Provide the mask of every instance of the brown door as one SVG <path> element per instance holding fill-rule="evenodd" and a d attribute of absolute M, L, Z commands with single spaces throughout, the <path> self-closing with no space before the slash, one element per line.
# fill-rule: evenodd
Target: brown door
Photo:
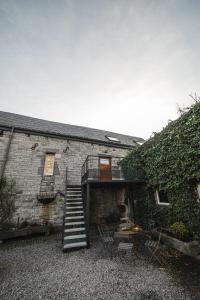
<path fill-rule="evenodd" d="M 99 157 L 99 164 L 100 176 L 100 180 L 103 181 L 107 181 L 112 180 L 111 165 L 111 158 L 109 157 Z"/>

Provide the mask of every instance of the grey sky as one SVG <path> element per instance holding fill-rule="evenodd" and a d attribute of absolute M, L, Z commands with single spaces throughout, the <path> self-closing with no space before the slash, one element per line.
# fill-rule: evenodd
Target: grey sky
<path fill-rule="evenodd" d="M 66 123 L 86 126 L 139 136 L 146 138 L 154 131 L 160 131 L 168 120 L 177 117 L 177 105 L 188 105 L 191 101 L 187 94 L 199 92 L 200 72 L 200 62 L 199 58 L 200 48 L 200 0 L 98 0 L 0 0 L 0 109 L 3 110 Z"/>

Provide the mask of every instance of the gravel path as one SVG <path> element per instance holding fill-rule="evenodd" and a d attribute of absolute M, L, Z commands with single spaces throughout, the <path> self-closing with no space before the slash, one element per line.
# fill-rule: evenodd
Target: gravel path
<path fill-rule="evenodd" d="M 110 259 L 108 255 L 102 255 L 102 250 L 101 245 L 97 242 L 92 243 L 91 248 L 68 253 L 63 253 L 61 249 L 61 242 L 59 236 L 52 236 L 32 239 L 24 241 L 14 241 L 5 243 L 0 246 L 0 300 L 24 299 L 28 300 L 51 299 L 67 299 L 71 300 L 78 299 L 91 299 L 122 300 L 120 299 L 143 300 L 147 299 L 158 300 L 167 299 L 180 300 L 184 300 L 191 299 L 181 286 L 174 282 L 170 275 L 164 270 L 149 264 L 144 263 L 144 261 L 137 259 L 122 263 L 117 257 Z"/>

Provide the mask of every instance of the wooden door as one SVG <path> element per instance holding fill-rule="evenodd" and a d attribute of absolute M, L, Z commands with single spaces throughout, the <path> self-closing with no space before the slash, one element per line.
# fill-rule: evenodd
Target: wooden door
<path fill-rule="evenodd" d="M 99 163 L 100 179 L 102 181 L 108 181 L 112 180 L 111 163 L 111 158 L 109 157 L 99 157 Z"/>

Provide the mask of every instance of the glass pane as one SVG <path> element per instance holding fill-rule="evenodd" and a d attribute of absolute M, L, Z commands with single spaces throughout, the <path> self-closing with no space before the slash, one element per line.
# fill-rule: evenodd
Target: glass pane
<path fill-rule="evenodd" d="M 51 176 L 53 175 L 54 168 L 54 164 L 55 156 L 54 154 L 46 154 L 45 160 L 44 171 L 44 175 Z"/>
<path fill-rule="evenodd" d="M 100 158 L 100 164 L 107 165 L 109 165 L 110 161 L 109 159 L 105 158 Z"/>
<path fill-rule="evenodd" d="M 160 191 L 159 192 L 159 202 L 162 203 L 169 203 L 168 197 L 166 192 L 162 190 Z"/>

